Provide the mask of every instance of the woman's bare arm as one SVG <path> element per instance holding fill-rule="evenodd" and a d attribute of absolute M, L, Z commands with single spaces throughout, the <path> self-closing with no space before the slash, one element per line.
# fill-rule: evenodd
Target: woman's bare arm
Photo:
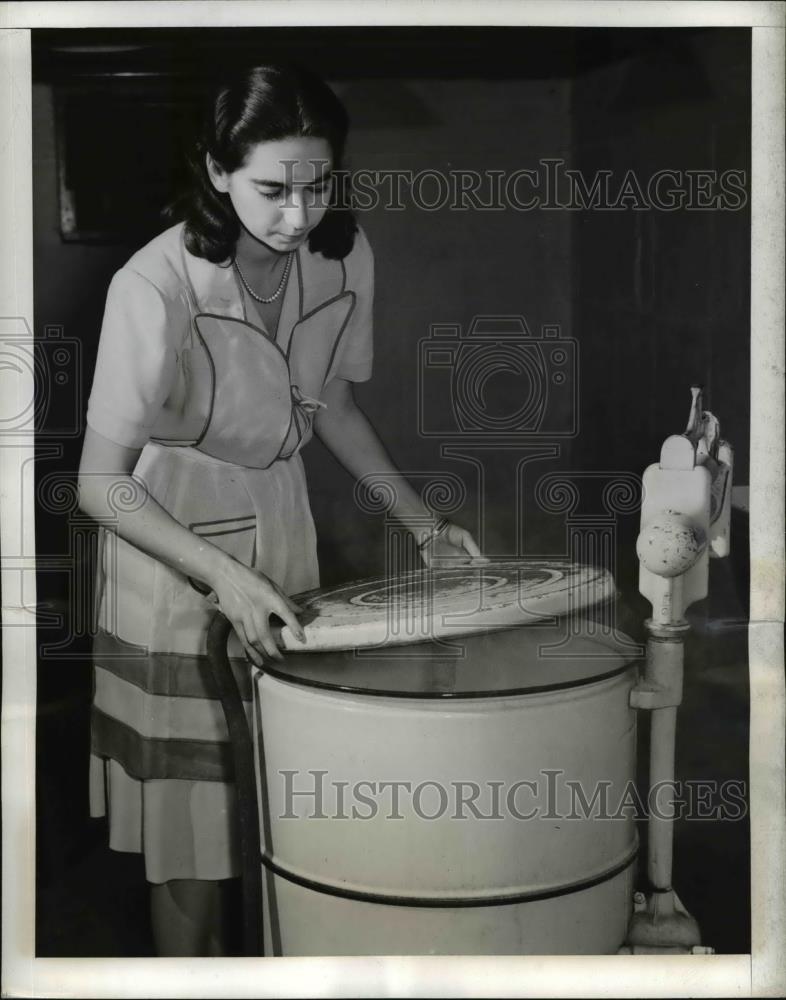
<path fill-rule="evenodd" d="M 384 475 L 386 483 L 390 485 L 395 496 L 390 512 L 419 539 L 425 536 L 433 516 L 411 485 L 396 467 L 367 417 L 355 402 L 352 382 L 335 378 L 325 388 L 321 397 L 327 408 L 319 411 L 315 421 L 315 431 L 320 439 L 346 469 L 357 479 L 372 474 Z M 451 524 L 447 535 L 422 553 L 426 561 L 433 555 L 443 558 L 471 557 L 482 558 L 480 550 L 469 532 L 457 525 Z"/>
<path fill-rule="evenodd" d="M 81 509 L 102 523 L 113 518 L 119 535 L 136 546 L 181 572 L 211 585 L 221 568 L 231 561 L 231 557 L 207 540 L 198 537 L 178 522 L 148 494 L 143 482 L 132 475 L 140 453 L 139 449 L 126 448 L 103 437 L 88 426 L 85 435 L 79 472 L 79 492 Z M 111 502 L 112 494 L 123 498 L 122 502 Z"/>
<path fill-rule="evenodd" d="M 124 447 L 103 437 L 88 426 L 85 435 L 79 472 L 78 484 L 81 509 L 145 552 L 187 576 L 203 581 L 216 592 L 220 609 L 229 618 L 252 659 L 262 666 L 261 650 L 278 659 L 280 655 L 270 632 L 268 617 L 273 612 L 289 625 L 295 635 L 302 637 L 302 629 L 295 616 L 298 607 L 267 577 L 243 565 L 209 541 L 196 535 L 178 522 L 148 493 L 143 482 L 132 475 L 141 450 Z M 123 498 L 122 503 L 112 502 L 112 493 Z"/>
<path fill-rule="evenodd" d="M 352 382 L 335 378 L 325 388 L 321 397 L 327 408 L 318 412 L 314 427 L 316 434 L 338 460 L 356 480 L 373 473 L 383 475 L 395 494 L 395 501 L 391 512 L 405 524 L 423 528 L 430 515 L 417 493 L 398 470 L 368 419 L 355 402 Z"/>

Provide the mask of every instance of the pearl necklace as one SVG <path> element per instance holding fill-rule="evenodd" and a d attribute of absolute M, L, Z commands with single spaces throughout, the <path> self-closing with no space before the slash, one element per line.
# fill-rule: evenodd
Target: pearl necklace
<path fill-rule="evenodd" d="M 240 267 L 236 257 L 233 257 L 233 264 L 247 292 L 258 302 L 265 304 L 269 304 L 275 301 L 281 294 L 286 284 L 294 255 L 294 251 L 288 252 L 281 280 L 277 289 L 273 295 L 269 297 L 262 297 L 255 293 L 248 283 Z"/>

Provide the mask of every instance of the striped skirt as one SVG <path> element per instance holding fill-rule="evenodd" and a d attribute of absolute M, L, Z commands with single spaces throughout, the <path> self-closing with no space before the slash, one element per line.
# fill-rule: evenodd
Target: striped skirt
<path fill-rule="evenodd" d="M 193 581 L 104 529 L 98 581 L 98 626 L 93 644 L 94 688 L 91 729 L 90 802 L 92 816 L 108 815 L 111 849 L 144 853 L 147 879 L 155 884 L 176 879 L 225 879 L 239 874 L 231 753 L 221 705 L 213 687 L 206 659 L 206 633 L 216 607 L 204 597 L 201 581 Z M 148 443 L 135 470 L 151 495 L 178 521 L 243 562 L 265 573 L 290 595 L 319 586 L 315 532 L 308 501 L 304 469 L 299 456 L 276 463 L 267 470 L 254 470 L 212 459 L 191 448 L 170 448 Z M 234 632 L 229 643 L 230 661 L 250 718 L 251 706 L 251 667 Z"/>

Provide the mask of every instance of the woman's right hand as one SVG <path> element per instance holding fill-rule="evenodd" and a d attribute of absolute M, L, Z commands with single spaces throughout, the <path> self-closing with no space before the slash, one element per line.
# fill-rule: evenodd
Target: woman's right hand
<path fill-rule="evenodd" d="M 269 619 L 272 613 L 277 615 L 290 629 L 296 638 L 304 643 L 306 634 L 296 616 L 303 610 L 271 580 L 259 571 L 252 569 L 237 561 L 233 560 L 224 564 L 212 581 L 219 609 L 231 622 L 250 660 L 259 667 L 264 667 L 264 654 L 279 661 L 283 659 L 272 632 Z"/>

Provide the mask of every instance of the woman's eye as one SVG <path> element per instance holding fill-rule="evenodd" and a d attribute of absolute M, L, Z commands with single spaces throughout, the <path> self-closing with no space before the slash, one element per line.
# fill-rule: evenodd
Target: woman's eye
<path fill-rule="evenodd" d="M 330 194 L 331 185 L 329 183 L 318 189 L 307 189 L 304 200 L 307 206 L 311 207 L 326 204 Z M 285 193 L 281 190 L 270 192 L 258 189 L 258 193 L 267 200 L 274 201 L 282 201 Z"/>

